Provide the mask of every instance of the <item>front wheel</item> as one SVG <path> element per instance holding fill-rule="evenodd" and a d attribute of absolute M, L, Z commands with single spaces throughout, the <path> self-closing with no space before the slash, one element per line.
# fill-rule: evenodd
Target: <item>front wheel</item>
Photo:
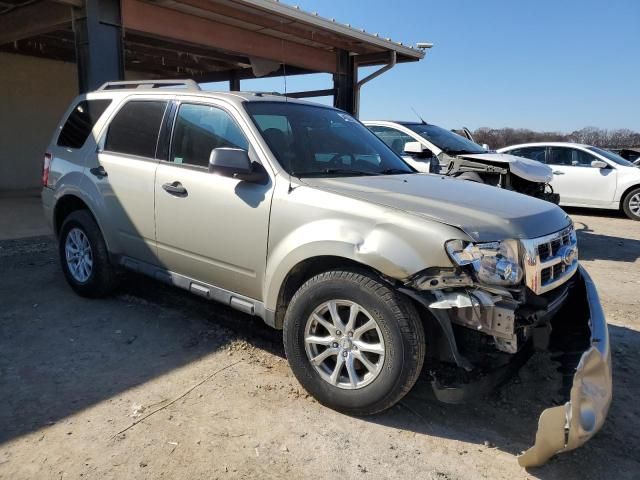
<path fill-rule="evenodd" d="M 419 316 L 411 302 L 366 272 L 346 271 L 330 271 L 311 278 L 296 292 L 286 312 L 284 324 L 284 341 L 287 357 L 294 374 L 303 387 L 323 405 L 348 414 L 367 415 L 382 411 L 394 405 L 411 389 L 420 374 L 425 354 L 424 332 Z"/>
<path fill-rule="evenodd" d="M 640 221 L 640 188 L 636 188 L 627 194 L 623 200 L 623 210 L 626 215 L 631 219 L 635 220 Z"/>

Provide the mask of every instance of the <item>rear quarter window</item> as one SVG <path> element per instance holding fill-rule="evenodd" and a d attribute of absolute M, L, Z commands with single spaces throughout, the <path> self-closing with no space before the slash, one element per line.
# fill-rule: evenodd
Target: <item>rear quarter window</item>
<path fill-rule="evenodd" d="M 104 148 L 107 151 L 151 158 L 155 157 L 159 133 L 167 102 L 159 101 L 134 100 L 127 103 L 120 109 L 109 125 Z"/>
<path fill-rule="evenodd" d="M 84 100 L 78 103 L 71 112 L 62 128 L 57 141 L 57 146 L 75 149 L 82 148 L 96 123 L 111 103 L 109 99 L 101 100 Z"/>

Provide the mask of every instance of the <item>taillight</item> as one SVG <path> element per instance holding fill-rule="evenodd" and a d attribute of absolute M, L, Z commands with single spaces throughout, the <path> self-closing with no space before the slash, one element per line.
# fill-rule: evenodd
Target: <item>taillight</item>
<path fill-rule="evenodd" d="M 42 179 L 42 185 L 46 187 L 48 184 L 49 175 L 51 162 L 53 157 L 51 153 L 45 153 L 44 158 L 43 164 Z"/>

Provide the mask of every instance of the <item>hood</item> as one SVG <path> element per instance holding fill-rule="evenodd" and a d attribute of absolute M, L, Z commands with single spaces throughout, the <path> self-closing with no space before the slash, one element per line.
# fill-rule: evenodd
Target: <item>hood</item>
<path fill-rule="evenodd" d="M 510 170 L 513 174 L 531 182 L 542 183 L 548 183 L 552 181 L 553 177 L 552 169 L 547 165 L 541 163 L 530 159 L 502 153 L 483 153 L 479 154 L 460 154 L 459 157 L 464 158 L 481 160 L 508 164 Z"/>
<path fill-rule="evenodd" d="M 475 241 L 491 241 L 512 238 L 535 238 L 555 232 L 569 225 L 570 220 L 566 213 L 554 204 L 525 195 L 487 185 L 430 174 L 396 175 L 330 178 L 302 178 L 302 182 L 309 186 L 407 212 L 422 217 L 459 228 Z"/>

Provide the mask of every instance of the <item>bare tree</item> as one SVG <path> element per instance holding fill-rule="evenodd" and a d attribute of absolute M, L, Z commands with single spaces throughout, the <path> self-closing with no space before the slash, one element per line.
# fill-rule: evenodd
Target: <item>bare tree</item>
<path fill-rule="evenodd" d="M 487 143 L 491 148 L 496 149 L 515 144 L 551 141 L 563 141 L 581 143 L 607 148 L 620 148 L 640 146 L 640 133 L 627 129 L 607 130 L 594 127 L 586 127 L 568 134 L 560 132 L 538 132 L 528 129 L 520 129 L 506 128 L 494 129 L 482 126 L 473 132 L 474 137 L 477 142 L 482 144 Z"/>

